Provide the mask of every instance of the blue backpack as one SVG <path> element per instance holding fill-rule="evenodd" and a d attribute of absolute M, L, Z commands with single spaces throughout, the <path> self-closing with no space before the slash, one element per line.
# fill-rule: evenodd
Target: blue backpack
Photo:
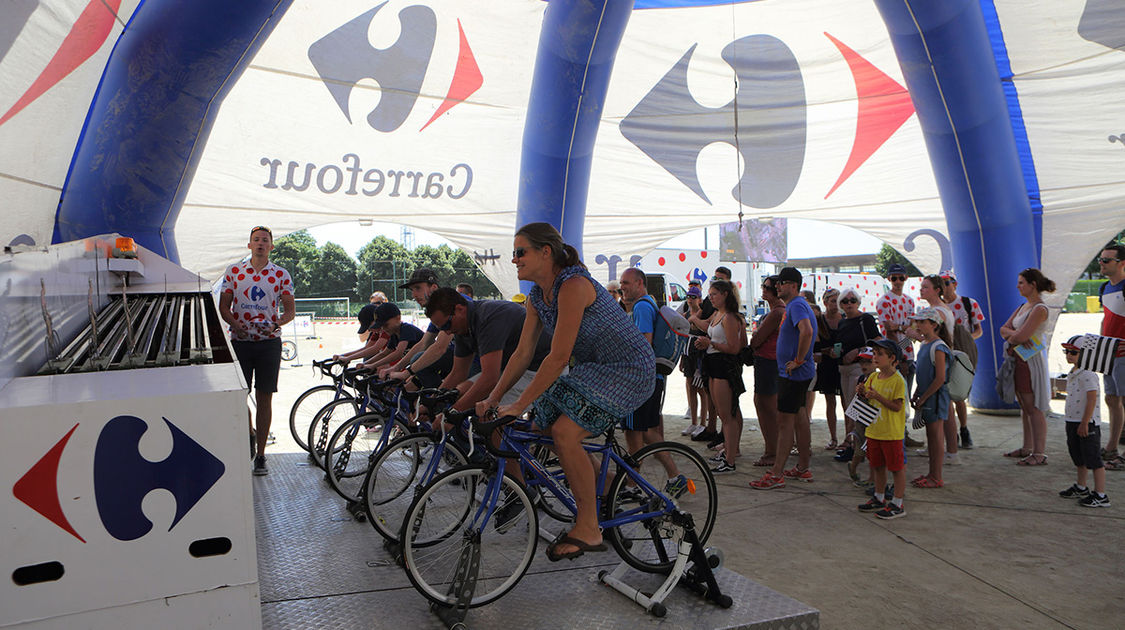
<path fill-rule="evenodd" d="M 681 356 L 687 352 L 690 335 L 690 324 L 685 317 L 670 306 L 657 307 L 655 300 L 650 295 L 646 295 L 644 299 L 648 300 L 656 310 L 658 316 L 655 321 L 652 344 L 656 360 L 656 366 L 658 374 L 667 375 L 672 373 L 679 361 Z"/>

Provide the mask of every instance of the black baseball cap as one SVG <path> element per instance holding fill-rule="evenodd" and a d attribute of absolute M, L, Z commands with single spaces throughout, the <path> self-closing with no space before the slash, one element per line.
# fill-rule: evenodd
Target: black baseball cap
<path fill-rule="evenodd" d="M 777 279 L 784 282 L 794 282 L 798 284 L 802 282 L 803 277 L 799 270 L 794 267 L 783 267 L 777 275 Z"/>
<path fill-rule="evenodd" d="M 903 359 L 901 347 L 896 343 L 885 338 L 880 338 L 870 342 L 872 346 L 876 346 L 881 348 L 889 353 L 894 357 L 896 361 L 900 361 Z"/>
<path fill-rule="evenodd" d="M 888 276 L 898 274 L 907 275 L 907 271 L 903 265 L 898 263 L 894 263 L 889 266 L 887 273 Z"/>
<path fill-rule="evenodd" d="M 375 318 L 372 326 L 376 328 L 381 328 L 391 319 L 400 316 L 400 309 L 393 303 L 389 302 L 385 302 L 375 306 Z"/>
<path fill-rule="evenodd" d="M 431 269 L 425 268 L 419 268 L 414 271 L 409 279 L 406 283 L 399 285 L 399 288 L 405 289 L 409 289 L 412 285 L 420 283 L 434 284 L 435 285 L 439 284 L 437 276 Z"/>
<path fill-rule="evenodd" d="M 371 328 L 374 321 L 378 304 L 367 304 L 358 312 L 357 317 L 360 324 L 360 327 L 356 334 L 362 334 Z"/>

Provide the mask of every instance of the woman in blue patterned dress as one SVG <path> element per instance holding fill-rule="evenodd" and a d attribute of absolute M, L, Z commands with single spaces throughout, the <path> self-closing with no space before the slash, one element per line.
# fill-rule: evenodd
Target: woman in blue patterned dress
<path fill-rule="evenodd" d="M 530 363 L 536 341 L 544 328 L 552 337 L 552 347 L 531 383 L 513 404 L 498 408 L 500 416 L 518 416 L 534 405 L 536 423 L 551 433 L 563 469 L 577 504 L 577 519 L 572 531 L 546 549 L 549 560 L 577 557 L 585 551 L 600 551 L 606 548 L 597 522 L 594 469 L 581 444 L 584 439 L 601 434 L 647 400 L 653 390 L 656 372 L 653 349 L 612 296 L 591 277 L 572 246 L 563 243 L 561 235 L 548 223 L 532 223 L 521 228 L 515 235 L 513 257 L 519 279 L 536 283 L 526 299 L 527 313 L 518 348 L 510 358 L 499 382 L 486 400 L 478 404 L 479 414 L 497 406 L 503 394 L 519 379 Z"/>

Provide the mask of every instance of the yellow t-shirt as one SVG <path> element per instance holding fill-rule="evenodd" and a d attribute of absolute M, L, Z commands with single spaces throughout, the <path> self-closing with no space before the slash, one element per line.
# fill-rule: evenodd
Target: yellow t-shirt
<path fill-rule="evenodd" d="M 902 408 L 897 412 L 893 412 L 874 399 L 868 399 L 869 403 L 879 408 L 879 414 L 875 421 L 866 429 L 865 436 L 870 439 L 887 440 L 904 440 L 906 417 L 906 381 L 898 371 L 893 371 L 889 377 L 883 378 L 883 373 L 879 372 L 868 378 L 867 383 L 875 389 L 882 397 L 892 401 L 898 399 L 902 400 Z"/>

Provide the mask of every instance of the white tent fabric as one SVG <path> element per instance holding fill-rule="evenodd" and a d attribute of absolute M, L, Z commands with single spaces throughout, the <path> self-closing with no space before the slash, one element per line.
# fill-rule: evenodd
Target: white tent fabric
<path fill-rule="evenodd" d="M 135 0 L 56 0 L 48 3 L 31 0 L 8 0 L 0 9 L 0 148 L 0 244 L 6 245 L 23 236 L 18 242 L 51 243 L 56 211 L 74 149 L 79 139 L 87 111 L 111 50 L 139 2 Z"/>

